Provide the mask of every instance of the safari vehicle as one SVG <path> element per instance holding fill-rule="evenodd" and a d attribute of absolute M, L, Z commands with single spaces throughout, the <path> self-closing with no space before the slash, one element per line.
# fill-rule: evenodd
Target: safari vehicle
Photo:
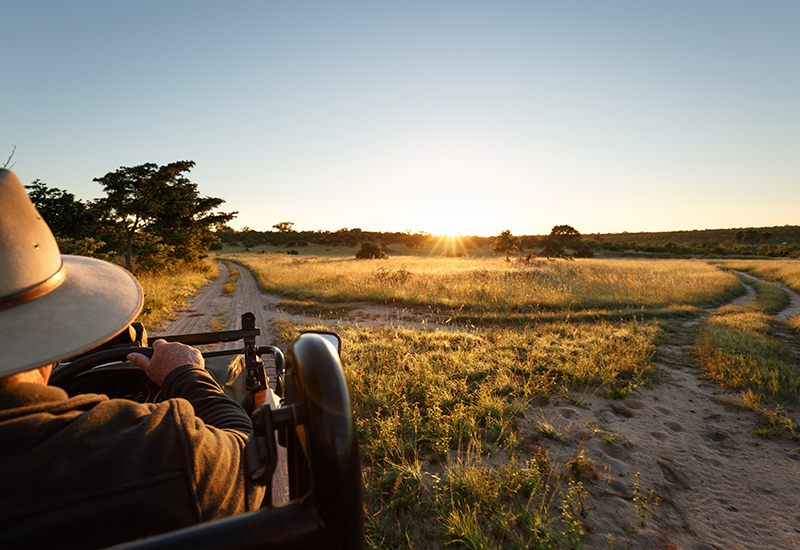
<path fill-rule="evenodd" d="M 258 346 L 256 340 L 260 333 L 251 312 L 242 315 L 242 329 L 161 337 L 193 346 L 242 341 L 241 348 L 203 352 L 207 368 L 230 396 L 239 401 L 252 416 L 253 431 L 246 443 L 246 473 L 254 483 L 267 486 L 267 490 L 260 510 L 179 530 L 119 546 L 129 550 L 159 549 L 347 549 L 363 547 L 362 483 L 355 427 L 339 356 L 341 341 L 336 333 L 308 332 L 301 334 L 284 355 L 276 346 Z M 130 329 L 99 349 L 74 359 L 53 372 L 51 384 L 64 388 L 70 395 L 92 392 L 144 402 L 159 402 L 161 390 L 142 371 L 124 360 L 129 352 L 152 355 L 145 329 L 135 324 Z M 264 355 L 275 364 L 274 390 L 269 388 L 263 359 Z M 265 389 L 271 398 L 259 408 L 253 408 L 253 394 Z"/>

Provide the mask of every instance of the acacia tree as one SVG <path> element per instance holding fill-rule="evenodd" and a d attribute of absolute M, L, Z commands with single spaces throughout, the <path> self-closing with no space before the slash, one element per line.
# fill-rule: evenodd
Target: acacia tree
<path fill-rule="evenodd" d="M 510 253 L 515 250 L 522 252 L 522 247 L 518 238 L 513 236 L 510 230 L 503 230 L 500 235 L 496 237 L 492 250 L 494 254 L 506 256 L 506 261 L 510 261 Z"/>
<path fill-rule="evenodd" d="M 162 166 L 152 163 L 131 167 L 123 167 L 94 180 L 102 185 L 107 197 L 98 201 L 107 215 L 107 219 L 120 232 L 127 268 L 133 271 L 132 260 L 134 243 L 138 235 L 145 232 L 151 237 L 156 235 L 168 246 L 174 247 L 171 253 L 178 259 L 196 260 L 211 242 L 215 239 L 210 230 L 223 225 L 232 219 L 236 213 L 210 213 L 225 200 L 209 197 L 203 198 L 198 195 L 197 186 L 184 175 L 196 164 L 192 161 L 178 161 Z M 149 245 L 153 244 L 153 238 L 147 240 Z"/>
<path fill-rule="evenodd" d="M 579 244 L 581 235 L 575 228 L 569 225 L 556 225 L 551 230 L 550 237 L 564 247 L 575 248 L 575 244 Z"/>
<path fill-rule="evenodd" d="M 283 233 L 295 232 L 293 229 L 294 222 L 285 221 L 277 223 L 272 226 L 276 231 Z"/>
<path fill-rule="evenodd" d="M 770 239 L 772 236 L 772 232 L 760 232 L 756 229 L 750 228 L 745 230 L 741 230 L 736 233 L 734 239 L 738 242 L 745 244 L 749 247 L 752 253 L 755 254 L 759 242 Z"/>

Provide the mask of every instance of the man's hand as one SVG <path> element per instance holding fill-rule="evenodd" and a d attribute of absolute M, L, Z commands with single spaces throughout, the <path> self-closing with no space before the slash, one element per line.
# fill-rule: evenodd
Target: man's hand
<path fill-rule="evenodd" d="M 204 367 L 204 360 L 198 349 L 176 342 L 168 343 L 162 339 L 153 342 L 152 347 L 154 351 L 152 358 L 138 353 L 132 353 L 127 356 L 127 360 L 133 363 L 144 371 L 153 382 L 161 386 L 167 375 L 174 369 L 187 364 L 192 364 Z"/>

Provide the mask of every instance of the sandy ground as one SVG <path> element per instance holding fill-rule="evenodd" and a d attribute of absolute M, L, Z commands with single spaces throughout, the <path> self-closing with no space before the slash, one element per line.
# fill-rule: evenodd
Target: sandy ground
<path fill-rule="evenodd" d="M 583 480 L 588 491 L 586 548 L 683 549 L 689 550 L 786 549 L 800 548 L 800 443 L 768 440 L 755 435 L 758 413 L 729 409 L 716 401 L 726 394 L 699 377 L 690 360 L 690 346 L 681 343 L 680 335 L 660 350 L 660 365 L 669 381 L 654 388 L 638 388 L 625 400 L 613 401 L 589 392 L 579 396 L 585 408 L 556 399 L 532 407 L 519 422 L 521 446 L 524 452 L 548 445 L 551 456 L 565 460 L 583 448 L 595 462 L 598 477 Z M 253 311 L 263 335 L 261 343 L 272 343 L 271 321 L 278 319 L 302 322 L 320 321 L 279 311 L 279 296 L 260 294 L 250 273 L 241 267 L 237 292 L 231 298 L 221 295 L 228 270 L 222 265 L 220 277 L 203 289 L 174 322 L 165 327 L 163 334 L 170 334 L 240 327 L 239 313 Z M 422 313 L 379 306 L 366 306 L 350 313 L 353 321 L 361 325 L 448 329 L 434 324 Z M 634 500 L 634 480 L 638 471 L 640 493 L 645 499 L 653 488 L 661 502 L 642 524 Z M 562 444 L 541 437 L 536 426 L 544 419 L 568 437 Z M 791 305 L 774 317 L 785 320 L 800 314 L 800 296 L 787 288 Z M 747 293 L 735 301 L 741 305 L 756 297 L 751 287 L 746 284 Z M 700 321 L 692 321 L 682 328 L 687 332 Z M 790 409 L 787 413 L 797 421 L 798 410 Z"/>

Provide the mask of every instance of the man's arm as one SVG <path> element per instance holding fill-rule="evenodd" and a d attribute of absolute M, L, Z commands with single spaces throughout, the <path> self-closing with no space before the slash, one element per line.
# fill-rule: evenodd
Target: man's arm
<path fill-rule="evenodd" d="M 153 342 L 153 354 L 152 359 L 137 353 L 128 354 L 128 359 L 142 369 L 152 381 L 162 387 L 165 398 L 182 397 L 191 403 L 197 416 L 207 424 L 222 429 L 232 429 L 249 435 L 251 429 L 251 422 L 245 411 L 236 403 L 227 397 L 204 367 L 204 359 L 197 349 L 177 342 L 169 343 L 159 339 Z"/>
<path fill-rule="evenodd" d="M 183 432 L 190 449 L 186 470 L 190 475 L 199 515 L 202 520 L 215 519 L 259 508 L 265 489 L 253 486 L 245 477 L 243 454 L 245 441 L 251 430 L 251 422 L 243 408 L 228 397 L 205 369 L 203 357 L 197 349 L 185 345 L 157 340 L 153 343 L 153 358 L 134 353 L 128 356 L 128 360 L 140 367 L 153 381 L 161 386 L 165 398 L 180 397 L 191 403 L 195 416 L 183 416 Z M 176 411 L 187 408 L 178 402 L 175 406 Z M 224 469 L 223 464 L 231 466 Z"/>

